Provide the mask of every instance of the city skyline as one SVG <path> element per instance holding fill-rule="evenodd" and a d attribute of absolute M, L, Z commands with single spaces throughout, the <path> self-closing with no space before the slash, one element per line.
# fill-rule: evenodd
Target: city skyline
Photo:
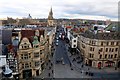
<path fill-rule="evenodd" d="M 103 1 L 103 0 L 95 2 L 95 0 L 90 0 L 89 2 L 86 0 L 82 1 L 76 0 L 72 1 L 62 0 L 58 1 L 60 0 L 51 0 L 53 1 L 47 0 L 42 1 L 40 0 L 35 0 L 37 1 L 31 0 L 23 0 L 25 1 L 17 0 L 18 1 L 14 0 L 10 1 L 6 0 L 2 1 L 0 1 L 0 18 L 4 18 L 9 17 L 18 18 L 27 17 L 29 13 L 30 13 L 33 18 L 47 18 L 51 7 L 53 8 L 53 14 L 54 18 L 70 18 L 74 19 L 78 18 L 78 19 L 82 18 L 83 19 L 87 19 L 104 20 L 109 19 L 114 20 L 116 21 L 118 17 L 118 0 L 114 0 L 114 1 L 111 0 L 107 1 Z"/>
<path fill-rule="evenodd" d="M 112 1 L 108 3 L 104 1 L 100 3 L 99 0 L 96 4 L 92 2 L 80 2 L 77 0 L 73 1 L 63 2 L 66 0 L 61 0 L 58 5 L 58 0 L 46 3 L 45 2 L 49 0 L 45 0 L 42 2 L 35 2 L 36 0 L 25 0 L 25 2 L 19 2 L 12 0 L 14 2 L 6 2 L 4 1 L 2 6 L 5 7 L 0 10 L 0 15 L 5 14 L 6 18 L 0 18 L 0 25 L 1 29 L 0 36 L 0 47 L 1 51 L 0 56 L 0 79 L 5 80 L 9 78 L 13 80 L 26 79 L 26 80 L 31 79 L 56 79 L 61 78 L 75 79 L 73 78 L 79 79 L 86 78 L 90 79 L 95 78 L 103 79 L 112 78 L 120 79 L 120 49 L 120 30 L 119 26 L 118 21 L 113 21 L 118 15 L 111 9 L 116 9 Z M 95 6 L 95 5 L 102 4 L 106 5 L 101 7 Z M 63 4 L 60 4 L 61 1 Z M 107 18 L 110 17 L 112 18 Z"/>

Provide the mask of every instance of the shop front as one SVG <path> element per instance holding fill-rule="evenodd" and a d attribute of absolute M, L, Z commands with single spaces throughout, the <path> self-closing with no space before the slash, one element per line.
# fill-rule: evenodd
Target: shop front
<path fill-rule="evenodd" d="M 120 68 L 120 61 L 118 61 L 118 68 Z"/>
<path fill-rule="evenodd" d="M 91 66 L 92 68 L 92 60 L 89 60 L 88 62 L 88 66 Z"/>
<path fill-rule="evenodd" d="M 98 68 L 101 69 L 102 65 L 102 63 L 100 61 L 98 64 Z"/>
<path fill-rule="evenodd" d="M 111 61 L 107 61 L 106 63 L 105 61 L 105 66 L 108 67 L 114 67 L 115 66 L 115 62 Z"/>
<path fill-rule="evenodd" d="M 32 69 L 26 69 L 28 70 L 23 70 L 23 79 L 29 78 L 32 77 Z"/>

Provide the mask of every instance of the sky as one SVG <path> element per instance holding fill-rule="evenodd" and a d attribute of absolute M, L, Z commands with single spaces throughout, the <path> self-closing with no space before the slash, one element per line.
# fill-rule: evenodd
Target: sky
<path fill-rule="evenodd" d="M 118 20 L 118 4 L 119 0 L 0 0 L 0 18 L 5 18 L 9 17 L 16 18 L 20 18 L 27 17 L 29 13 L 34 18 L 47 18 L 51 7 L 52 7 L 53 11 L 53 17 L 59 19 L 57 18 L 61 18 L 80 19 L 87 19 L 104 20 L 109 19 L 114 20 Z"/>

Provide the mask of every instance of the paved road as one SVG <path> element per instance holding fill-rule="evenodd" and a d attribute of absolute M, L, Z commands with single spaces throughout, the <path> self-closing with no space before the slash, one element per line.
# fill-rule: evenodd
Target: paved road
<path fill-rule="evenodd" d="M 72 66 L 73 70 L 71 70 L 70 64 L 71 60 L 69 56 L 68 55 L 69 51 L 68 53 L 68 46 L 66 46 L 66 44 L 63 40 L 59 40 L 58 46 L 56 46 L 54 57 L 54 77 L 57 78 L 91 78 L 89 77 L 98 78 L 109 78 L 109 77 L 113 78 L 117 78 L 119 77 L 119 73 L 114 73 L 112 74 L 108 73 L 107 74 L 105 70 L 101 70 L 101 71 L 97 69 L 95 69 L 89 68 L 90 69 L 88 72 L 87 68 L 88 69 L 88 67 L 85 67 L 81 68 L 81 63 L 79 66 L 78 64 L 74 62 L 73 64 L 72 62 Z M 63 60 L 65 64 L 65 65 L 60 64 L 62 63 L 56 64 L 56 62 L 55 64 L 56 60 L 61 60 L 62 57 L 63 59 Z M 92 76 L 85 75 L 86 70 L 88 73 L 89 71 L 94 73 L 94 77 Z M 60 33 L 64 31 L 61 31 L 61 28 L 59 29 L 60 31 L 59 34 L 58 32 L 56 36 L 58 37 Z M 83 72 L 85 73 L 80 73 Z M 74 67 L 73 65 L 74 63 Z"/>
<path fill-rule="evenodd" d="M 57 60 L 61 60 L 63 58 L 64 63 L 66 64 L 70 64 L 70 63 L 67 53 L 66 55 L 67 51 L 66 49 L 65 42 L 63 40 L 59 39 L 58 44 L 58 46 L 56 46 L 55 53 L 55 62 Z M 59 34 L 64 32 L 60 26 L 59 31 L 56 36 L 57 37 L 59 37 Z"/>
<path fill-rule="evenodd" d="M 90 78 L 90 77 L 85 75 L 85 74 L 80 73 L 77 71 L 73 69 L 72 71 L 71 68 L 68 64 L 65 64 L 64 66 L 60 64 L 56 64 L 55 66 L 54 64 L 54 78 Z"/>
<path fill-rule="evenodd" d="M 52 56 L 51 58 L 53 65 L 52 69 L 50 70 L 48 70 L 48 69 L 50 65 L 48 62 L 48 67 L 47 65 L 45 72 L 44 70 L 43 75 L 40 76 L 46 78 L 53 78 L 51 77 L 57 78 L 108 78 L 110 77 L 115 78 L 119 76 L 119 74 L 109 74 L 108 76 L 108 72 L 106 75 L 105 71 L 103 72 L 90 68 L 89 67 L 90 71 L 89 69 L 90 72 L 94 72 L 94 77 L 93 76 L 85 75 L 86 70 L 87 72 L 88 67 L 84 66 L 85 67 L 81 68 L 81 64 L 78 65 L 76 62 L 72 62 L 72 61 L 75 56 L 71 56 L 70 58 L 70 53 L 68 51 L 68 46 L 64 41 L 64 40 L 59 39 L 58 44 L 58 46 L 54 46 L 55 48 L 54 54 L 52 59 Z M 64 65 L 60 62 L 61 63 L 56 63 L 57 60 L 61 60 L 63 58 Z M 48 73 L 51 73 L 51 70 L 55 71 L 54 72 L 50 77 L 48 77 Z M 61 27 L 59 30 L 60 30 L 57 34 L 56 37 L 58 37 L 60 33 L 64 31 L 61 31 Z M 70 66 L 70 62 L 72 65 L 73 66 Z M 57 40 L 53 41 L 56 42 L 56 41 Z M 76 55 L 77 56 L 80 54 Z M 74 70 L 71 70 L 72 69 Z"/>
<path fill-rule="evenodd" d="M 82 77 L 87 78 L 89 78 L 89 76 L 87 76 L 75 70 L 73 67 L 70 67 L 70 62 L 69 58 L 67 54 L 68 50 L 67 51 L 66 43 L 63 41 L 65 40 L 59 39 L 58 46 L 55 47 L 55 52 L 53 57 L 54 59 L 54 78 L 84 78 Z M 56 36 L 57 37 L 59 37 L 59 34 L 64 32 L 65 31 L 61 30 L 63 28 L 60 27 L 59 31 Z M 61 60 L 62 57 L 64 59 L 62 61 L 66 64 L 64 65 L 60 62 L 61 63 L 56 63 L 57 60 Z M 70 69 L 72 68 L 73 70 Z"/>
<path fill-rule="evenodd" d="M 72 55 L 70 58 L 69 56 L 69 59 L 72 63 L 74 66 L 76 70 L 80 72 L 82 70 L 86 72 L 90 72 L 94 73 L 94 77 L 93 75 L 92 78 L 117 78 L 118 79 L 119 78 L 120 80 L 120 72 L 119 71 L 120 69 L 116 70 L 113 68 L 106 68 L 100 69 L 94 68 L 87 66 L 86 67 L 82 61 L 79 65 L 77 62 L 77 61 L 71 61 L 74 59 L 72 58 L 77 58 L 79 55 L 80 59 L 78 60 L 79 62 L 81 59 L 81 58 L 80 54 L 74 54 L 76 55 Z M 69 51 L 68 54 L 70 57 L 71 53 Z M 81 65 L 84 65 L 83 69 L 82 67 L 81 69 Z M 67 49 L 69 45 L 66 45 Z M 89 71 L 88 69 L 89 67 Z"/>
<path fill-rule="evenodd" d="M 114 68 L 109 68 L 107 69 L 103 68 L 105 69 L 100 69 L 94 68 L 87 66 L 84 65 L 83 69 L 82 67 L 81 69 L 81 65 L 84 63 L 80 64 L 79 64 L 75 61 L 71 63 L 74 65 L 74 66 L 76 70 L 76 71 L 81 72 L 79 71 L 84 70 L 86 72 L 90 72 L 94 73 L 94 77 L 93 75 L 92 78 L 117 78 L 118 79 L 119 78 L 120 80 L 120 75 L 119 77 L 120 73 L 117 69 L 115 72 Z M 71 56 L 70 58 L 69 56 L 70 61 L 72 61 L 75 56 Z M 68 55 L 70 55 L 69 52 Z M 88 69 L 89 67 L 89 71 Z M 113 72 L 112 73 L 112 71 L 113 71 Z"/>
<path fill-rule="evenodd" d="M 56 46 L 55 55 L 55 62 L 57 60 L 61 60 L 63 57 L 63 60 L 65 64 L 69 64 L 70 63 L 69 60 L 68 55 L 65 53 L 67 53 L 65 45 L 65 42 L 61 40 L 59 40 L 58 44 L 60 45 Z"/>

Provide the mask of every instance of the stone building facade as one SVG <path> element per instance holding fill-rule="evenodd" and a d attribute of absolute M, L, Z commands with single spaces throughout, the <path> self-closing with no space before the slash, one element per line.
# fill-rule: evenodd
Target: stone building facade
<path fill-rule="evenodd" d="M 95 34 L 94 32 L 87 31 L 83 34 L 80 34 L 78 37 L 78 47 L 81 51 L 82 54 L 84 58 L 84 63 L 87 65 L 94 67 L 102 68 L 105 67 L 120 67 L 120 33 L 118 32 L 103 33 L 99 33 Z"/>
<path fill-rule="evenodd" d="M 46 50 L 48 43 L 47 45 L 47 41 L 44 36 L 44 30 L 39 30 L 40 29 L 36 30 L 23 30 L 19 33 L 21 33 L 21 37 L 19 38 L 21 38 L 19 44 L 17 53 L 18 55 L 18 60 L 20 77 L 23 78 L 32 77 L 40 75 L 42 71 L 44 68 L 45 64 L 44 64 L 46 60 L 47 56 L 46 51 L 48 50 Z"/>

